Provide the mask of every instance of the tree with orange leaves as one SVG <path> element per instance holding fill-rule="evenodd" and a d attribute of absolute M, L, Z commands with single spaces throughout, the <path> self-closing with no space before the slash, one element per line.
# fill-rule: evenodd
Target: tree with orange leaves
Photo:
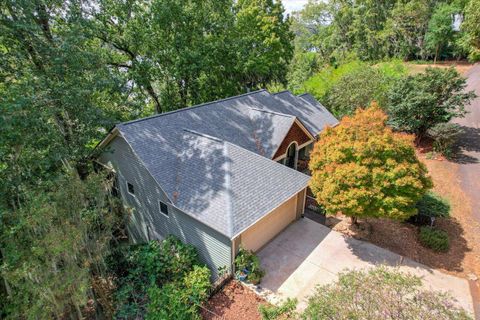
<path fill-rule="evenodd" d="M 424 164 L 419 161 L 415 153 L 413 144 L 414 136 L 395 132 L 386 125 L 387 115 L 373 102 L 368 109 L 358 109 L 353 117 L 344 117 L 338 126 L 326 129 L 321 135 L 313 150 L 309 164 L 312 175 L 310 186 L 318 202 L 323 205 L 328 215 L 340 212 L 352 218 L 352 223 L 356 223 L 358 217 L 384 217 L 403 221 L 416 213 L 415 203 L 432 187 L 432 182 Z"/>

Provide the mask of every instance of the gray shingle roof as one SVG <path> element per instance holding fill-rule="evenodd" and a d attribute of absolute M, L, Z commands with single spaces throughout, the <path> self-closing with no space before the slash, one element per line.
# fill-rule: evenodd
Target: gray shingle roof
<path fill-rule="evenodd" d="M 320 103 L 315 98 L 309 94 L 303 94 L 297 97 L 288 91 L 285 91 L 274 94 L 275 98 L 282 100 L 283 104 L 278 104 L 276 105 L 278 112 L 282 112 L 293 115 L 300 119 L 305 126 L 310 132 L 314 136 L 318 135 L 326 126 L 333 126 L 338 124 L 338 120 Z"/>
<path fill-rule="evenodd" d="M 176 185 L 177 191 L 174 204 L 197 219 L 204 222 L 221 233 L 229 237 L 233 237 L 307 186 L 309 180 L 308 176 L 231 143 L 190 131 L 185 130 L 180 134 L 184 147 L 179 156 L 179 162 Z"/>
<path fill-rule="evenodd" d="M 270 160 L 297 117 L 316 135 L 326 123 L 331 124 L 335 119 L 320 104 L 316 106 L 307 100 L 291 95 L 282 94 L 272 95 L 263 89 L 255 92 L 117 125 L 120 132 L 170 199 L 174 205 L 228 237 L 232 237 L 249 226 L 305 187 L 309 179 L 306 175 Z"/>

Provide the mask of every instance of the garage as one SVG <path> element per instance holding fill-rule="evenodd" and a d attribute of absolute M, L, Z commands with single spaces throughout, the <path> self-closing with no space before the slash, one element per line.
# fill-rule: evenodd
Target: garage
<path fill-rule="evenodd" d="M 254 252 L 260 249 L 291 223 L 302 215 L 304 206 L 305 190 L 303 190 L 289 199 L 242 233 L 237 240 L 235 244 L 241 244 L 246 249 L 254 251 Z"/>

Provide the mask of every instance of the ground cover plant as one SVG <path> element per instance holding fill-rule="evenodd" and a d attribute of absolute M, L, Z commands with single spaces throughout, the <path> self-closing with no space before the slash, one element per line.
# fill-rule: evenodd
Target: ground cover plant
<path fill-rule="evenodd" d="M 458 319 L 471 319 L 465 311 L 456 307 L 452 298 L 446 294 L 438 292 L 426 291 L 421 287 L 422 283 L 420 278 L 406 274 L 380 266 L 372 269 L 360 271 L 347 271 L 339 275 L 339 279 L 335 283 L 318 287 L 313 295 L 309 298 L 307 307 L 301 318 L 306 320 L 337 319 L 416 319 L 422 320 L 433 319 L 445 320 Z"/>
<path fill-rule="evenodd" d="M 444 231 L 432 227 L 424 226 L 426 227 L 421 227 L 419 235 L 420 241 L 423 245 L 435 251 L 440 252 L 444 252 L 448 251 L 449 247 L 450 247 L 448 234 Z"/>
<path fill-rule="evenodd" d="M 210 270 L 199 262 L 197 252 L 193 246 L 184 244 L 172 235 L 160 242 L 153 241 L 143 244 L 118 248 L 108 261 L 110 269 L 114 276 L 117 289 L 114 295 L 114 301 L 115 317 L 121 319 L 137 319 L 141 318 L 154 319 L 189 319 L 197 316 L 199 306 L 208 296 L 210 285 Z"/>

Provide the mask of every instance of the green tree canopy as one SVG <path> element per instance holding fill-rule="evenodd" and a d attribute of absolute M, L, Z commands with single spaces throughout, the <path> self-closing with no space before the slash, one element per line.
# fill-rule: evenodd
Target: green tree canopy
<path fill-rule="evenodd" d="M 404 79 L 398 80 L 392 87 L 388 95 L 388 103 L 386 108 L 389 116 L 389 123 L 396 129 L 416 134 L 421 137 L 424 136 L 427 130 L 437 124 L 449 122 L 453 117 L 460 117 L 465 115 L 464 105 L 468 103 L 475 97 L 474 92 L 465 92 L 466 82 L 465 78 L 461 77 L 454 68 L 443 69 L 437 68 L 427 68 L 425 72 L 415 75 L 411 75 Z"/>
<path fill-rule="evenodd" d="M 455 32 L 453 28 L 454 15 L 459 12 L 459 9 L 454 5 L 446 3 L 439 3 L 435 9 L 430 19 L 425 39 L 427 49 L 434 52 L 434 63 L 441 53 L 442 48 L 444 48 L 453 43 Z"/>

